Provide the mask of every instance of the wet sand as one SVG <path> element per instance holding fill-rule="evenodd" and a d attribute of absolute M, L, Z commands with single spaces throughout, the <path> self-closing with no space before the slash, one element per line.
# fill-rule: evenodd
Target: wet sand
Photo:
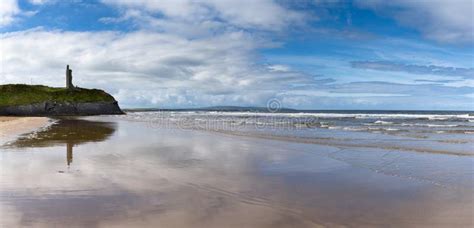
<path fill-rule="evenodd" d="M 162 128 L 149 124 L 104 117 L 82 119 L 65 119 L 34 135 L 26 135 L 1 147 L 0 210 L 0 227 L 33 226 L 38 227 L 259 227 L 472 227 L 474 206 L 473 169 L 474 160 L 472 156 L 420 153 L 411 151 L 342 147 L 235 136 L 210 132 Z"/>
<path fill-rule="evenodd" d="M 48 118 L 40 117 L 4 117 L 0 116 L 0 143 L 2 143 L 2 139 L 7 141 L 7 138 L 12 138 L 17 136 L 23 133 L 31 132 L 41 127 L 45 126 L 48 122 Z"/>

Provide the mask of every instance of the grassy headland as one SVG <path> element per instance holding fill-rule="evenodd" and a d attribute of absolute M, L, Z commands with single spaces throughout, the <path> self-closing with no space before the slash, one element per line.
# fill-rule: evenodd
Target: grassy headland
<path fill-rule="evenodd" d="M 25 105 L 39 103 L 48 101 L 68 103 L 77 103 L 100 102 L 112 102 L 116 100 L 113 97 L 104 91 L 96 89 L 89 89 L 77 88 L 73 90 L 68 90 L 65 88 L 57 88 L 38 85 L 12 84 L 0 85 L 0 107 L 5 106 L 12 106 Z"/>

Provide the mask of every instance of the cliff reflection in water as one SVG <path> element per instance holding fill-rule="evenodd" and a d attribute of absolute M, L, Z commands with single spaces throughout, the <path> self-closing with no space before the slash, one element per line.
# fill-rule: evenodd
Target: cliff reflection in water
<path fill-rule="evenodd" d="M 62 118 L 57 120 L 54 124 L 43 130 L 36 132 L 24 135 L 9 145 L 9 146 L 18 148 L 39 147 L 50 147 L 66 144 L 66 160 L 68 166 L 73 162 L 73 148 L 78 145 L 90 142 L 98 142 L 107 140 L 115 131 L 116 127 L 115 123 L 92 121 L 82 119 L 68 118 Z"/>

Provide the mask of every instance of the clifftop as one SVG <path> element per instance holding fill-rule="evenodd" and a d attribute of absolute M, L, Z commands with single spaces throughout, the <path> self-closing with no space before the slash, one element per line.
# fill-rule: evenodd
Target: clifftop
<path fill-rule="evenodd" d="M 90 115 L 113 114 L 123 114 L 113 96 L 101 90 L 95 89 L 73 88 L 75 89 L 60 88 L 56 88 L 39 85 L 10 84 L 8 85 L 0 85 L 0 115 L 42 116 L 59 115 Z"/>
<path fill-rule="evenodd" d="M 78 103 L 101 102 L 114 102 L 115 100 L 111 95 L 101 90 L 95 89 L 88 89 L 78 88 L 74 90 L 69 90 L 65 88 L 56 88 L 39 85 L 9 84 L 7 85 L 0 85 L 0 106 L 11 106 L 24 105 L 44 102 L 49 101 L 61 102 Z"/>

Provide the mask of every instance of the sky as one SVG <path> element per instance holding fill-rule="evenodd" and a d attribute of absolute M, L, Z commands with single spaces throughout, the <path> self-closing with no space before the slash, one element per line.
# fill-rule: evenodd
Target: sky
<path fill-rule="evenodd" d="M 65 68 L 68 63 L 72 67 L 75 86 L 104 89 L 117 99 L 122 108 L 152 107 L 159 108 L 185 108 L 219 106 L 263 106 L 276 101 L 283 107 L 301 109 L 450 110 L 474 110 L 474 2 L 470 0 L 357 0 L 353 1 L 321 0 L 195 0 L 2 0 L 0 7 L 0 84 L 18 83 L 41 84 L 58 87 L 65 86 Z"/>

